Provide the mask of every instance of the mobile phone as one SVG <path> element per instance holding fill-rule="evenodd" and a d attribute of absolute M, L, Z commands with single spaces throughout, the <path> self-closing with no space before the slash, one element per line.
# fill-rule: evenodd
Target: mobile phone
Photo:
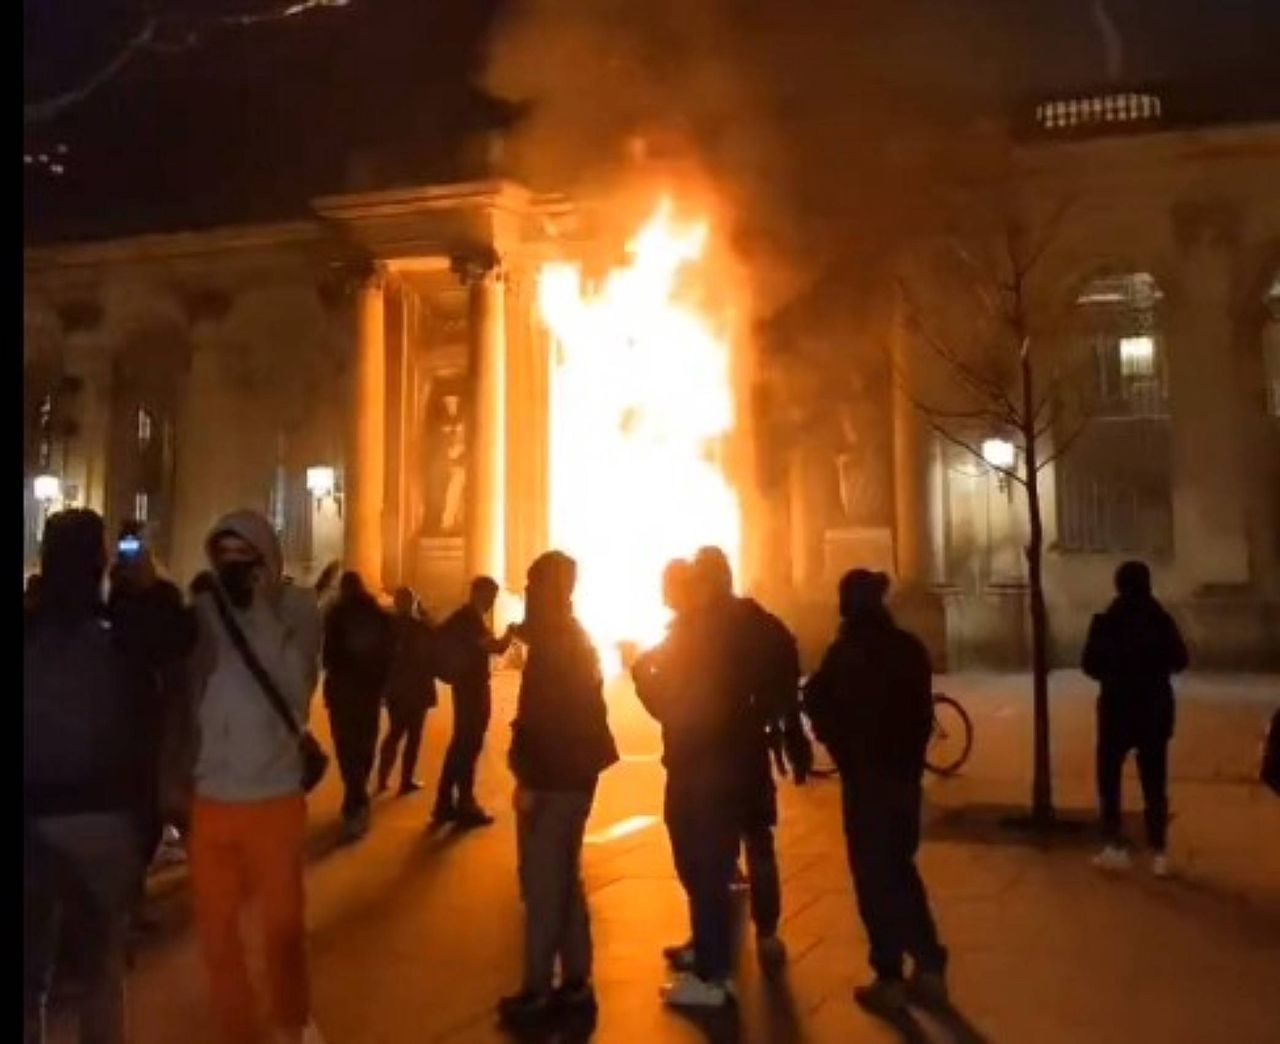
<path fill-rule="evenodd" d="M 130 558 L 135 557 L 142 551 L 142 541 L 136 536 L 124 536 L 118 542 L 117 550 L 120 557 L 125 558 Z"/>

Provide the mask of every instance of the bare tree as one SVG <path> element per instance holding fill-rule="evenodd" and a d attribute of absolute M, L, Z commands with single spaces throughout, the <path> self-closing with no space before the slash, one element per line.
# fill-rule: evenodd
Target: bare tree
<path fill-rule="evenodd" d="M 1041 476 L 1070 449 L 1090 422 L 1092 393 L 1088 359 L 1076 360 L 1064 349 L 1064 329 L 1039 280 L 1045 259 L 1074 205 L 1067 198 L 1045 209 L 1019 205 L 1015 193 L 1001 188 L 984 190 L 981 199 L 964 198 L 953 230 L 936 240 L 925 264 L 935 278 L 928 308 L 918 278 L 905 277 L 899 285 L 910 344 L 930 359 L 934 388 L 899 371 L 905 392 L 937 436 L 978 459 L 1024 493 L 1027 517 L 1026 559 L 1033 687 L 1033 739 L 1032 826 L 1046 828 L 1056 821 L 1052 790 L 1048 694 L 1049 622 L 1043 582 L 1044 529 Z M 995 439 L 1015 447 L 1014 459 L 1002 459 L 991 450 Z M 940 294 L 936 279 L 942 270 L 950 277 Z"/>
<path fill-rule="evenodd" d="M 203 16 L 152 11 L 145 15 L 138 27 L 102 65 L 76 85 L 56 94 L 24 103 L 24 124 L 28 127 L 48 122 L 84 100 L 118 75 L 137 58 L 145 54 L 170 54 L 195 48 L 212 30 L 241 28 L 298 17 L 323 8 L 346 7 L 351 0 L 280 0 L 236 13 Z"/>

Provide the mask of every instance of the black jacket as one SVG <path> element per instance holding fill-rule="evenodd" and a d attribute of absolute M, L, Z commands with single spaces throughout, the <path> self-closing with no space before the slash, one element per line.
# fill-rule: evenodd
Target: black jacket
<path fill-rule="evenodd" d="M 756 660 L 749 645 L 752 634 L 737 611 L 705 610 L 683 616 L 674 621 L 664 641 L 639 659 L 632 671 L 639 699 L 662 727 L 664 748 L 663 761 L 670 778 L 686 791 L 714 792 L 730 797 L 751 798 L 758 784 L 761 755 L 767 759 L 762 721 L 753 702 Z"/>
<path fill-rule="evenodd" d="M 412 711 L 434 707 L 437 703 L 435 649 L 435 634 L 425 621 L 410 616 L 396 615 L 391 618 L 392 649 L 391 664 L 384 695 L 389 708 Z"/>
<path fill-rule="evenodd" d="M 882 778 L 918 784 L 924 769 L 925 752 L 932 725 L 931 664 L 923 644 L 912 634 L 896 626 L 886 610 L 847 620 L 805 688 L 804 706 L 819 741 L 827 747 L 845 780 Z"/>
<path fill-rule="evenodd" d="M 114 652 L 107 679 L 87 675 L 78 687 L 87 698 L 109 699 L 116 703 L 113 713 L 100 716 L 101 733 L 91 759 L 81 764 L 68 764 L 65 756 L 57 773 L 60 783 L 42 786 L 28 781 L 24 788 L 24 804 L 29 815 L 62 814 L 121 809 L 144 810 L 154 801 L 165 729 L 174 717 L 160 702 L 164 673 L 179 668 L 194 644 L 194 625 L 174 587 L 135 601 L 98 607 L 85 618 L 98 620 L 109 635 Z M 29 674 L 40 671 L 39 656 L 57 656 L 62 648 L 75 648 L 65 637 L 76 624 L 52 618 L 36 602 L 24 615 L 24 665 Z M 26 755 L 77 749 L 74 736 L 25 736 Z M 74 662 L 59 664 L 61 672 L 74 672 L 83 665 Z M 56 716 L 35 715 L 28 725 L 56 720 Z"/>
<path fill-rule="evenodd" d="M 577 621 L 571 617 L 521 633 L 529 649 L 521 680 L 509 759 L 512 770 L 521 786 L 534 790 L 592 792 L 600 774 L 618 760 L 618 751 L 608 725 L 601 674 L 595 650 Z"/>
<path fill-rule="evenodd" d="M 1092 619 L 1082 661 L 1083 672 L 1100 683 L 1099 711 L 1105 725 L 1133 730 L 1140 734 L 1167 739 L 1173 734 L 1174 707 L 1171 677 L 1188 667 L 1188 652 L 1177 625 L 1155 598 L 1148 596 L 1118 597 L 1107 610 Z"/>
<path fill-rule="evenodd" d="M 357 684 L 372 697 L 380 697 L 389 672 L 392 650 L 392 635 L 389 616 L 369 594 L 339 599 L 331 608 L 325 620 L 323 652 L 322 659 L 328 682 Z"/>

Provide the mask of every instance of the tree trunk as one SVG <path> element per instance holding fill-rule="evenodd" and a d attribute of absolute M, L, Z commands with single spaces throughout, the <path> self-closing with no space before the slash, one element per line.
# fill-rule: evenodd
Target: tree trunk
<path fill-rule="evenodd" d="M 1052 793 L 1049 708 L 1048 701 L 1048 616 L 1043 587 L 1043 522 L 1038 485 L 1039 458 L 1035 430 L 1036 421 L 1032 363 L 1029 341 L 1024 340 L 1021 360 L 1023 397 L 1022 417 L 1029 533 L 1026 549 L 1031 623 L 1033 690 L 1033 755 L 1032 820 L 1035 825 L 1047 827 L 1055 818 Z"/>

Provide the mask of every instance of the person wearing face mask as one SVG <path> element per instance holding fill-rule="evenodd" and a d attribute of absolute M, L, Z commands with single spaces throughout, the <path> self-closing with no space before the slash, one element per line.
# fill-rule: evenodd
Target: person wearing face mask
<path fill-rule="evenodd" d="M 305 941 L 303 861 L 306 820 L 302 755 L 297 737 L 267 696 L 261 677 L 267 676 L 298 726 L 304 726 L 317 681 L 322 627 L 315 589 L 283 583 L 281 548 L 268 520 L 255 512 L 243 511 L 227 515 L 214 528 L 206 544 L 212 571 L 193 584 L 193 608 L 199 633 L 192 664 L 195 735 L 190 851 L 195 921 L 209 979 L 214 1012 L 224 1040 L 231 1042 L 263 1040 L 256 1000 L 248 976 L 239 923 L 248 897 L 253 895 L 267 973 L 269 1025 L 280 1040 L 315 1043 L 321 1039 L 311 1020 Z"/>

